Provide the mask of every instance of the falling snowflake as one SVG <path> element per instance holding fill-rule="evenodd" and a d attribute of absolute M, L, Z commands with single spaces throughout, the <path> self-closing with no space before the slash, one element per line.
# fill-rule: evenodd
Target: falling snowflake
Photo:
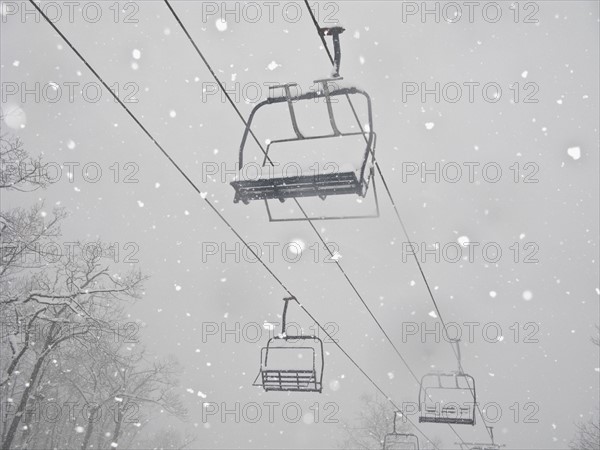
<path fill-rule="evenodd" d="M 16 105 L 9 104 L 3 108 L 4 112 L 4 121 L 9 128 L 16 129 L 20 129 L 25 128 L 26 120 L 26 115 L 23 109 Z"/>
<path fill-rule="evenodd" d="M 223 32 L 227 30 L 228 26 L 227 22 L 222 18 L 220 18 L 216 20 L 215 25 L 217 29 L 219 32 Z"/>
<path fill-rule="evenodd" d="M 305 250 L 306 246 L 306 244 L 300 239 L 293 239 L 288 245 L 289 250 L 293 255 L 297 256 L 302 254 L 303 250 Z"/>
<path fill-rule="evenodd" d="M 457 241 L 462 247 L 466 247 L 469 245 L 470 241 L 468 237 L 466 236 L 460 236 L 457 240 Z"/>
<path fill-rule="evenodd" d="M 580 147 L 570 147 L 569 149 L 568 147 L 567 153 L 573 160 L 577 160 L 580 159 L 581 155 L 581 151 Z"/>
<path fill-rule="evenodd" d="M 276 69 L 277 67 L 281 67 L 281 65 L 274 61 L 272 61 L 272 62 L 268 64 L 267 68 L 272 71 Z"/>

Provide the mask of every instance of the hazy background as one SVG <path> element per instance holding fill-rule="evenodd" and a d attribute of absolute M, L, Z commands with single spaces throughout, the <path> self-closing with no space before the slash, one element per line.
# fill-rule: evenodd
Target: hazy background
<path fill-rule="evenodd" d="M 464 4 L 462 19 L 454 24 L 411 16 L 403 23 L 401 1 L 352 1 L 319 8 L 321 21 L 330 13 L 347 28 L 342 37 L 342 76 L 367 90 L 373 98 L 378 158 L 413 241 L 446 244 L 466 235 L 473 242 L 498 242 L 504 254 L 497 264 L 487 263 L 476 249 L 474 262 L 436 263 L 430 258 L 423 266 L 447 322 L 497 322 L 503 329 L 504 341 L 486 343 L 478 326 L 475 341 L 462 347 L 464 369 L 475 377 L 480 403 L 498 402 L 504 415 L 495 425 L 496 440 L 510 448 L 565 448 L 573 436 L 577 419 L 587 419 L 598 405 L 598 349 L 589 342 L 598 320 L 598 2 L 538 1 L 537 24 L 515 22 L 508 2 L 501 2 L 503 17 L 496 24 L 484 21 L 479 7 L 471 24 Z M 255 343 L 214 336 L 202 339 L 203 323 L 247 324 L 279 321 L 284 293 L 260 265 L 230 256 L 202 256 L 203 242 L 235 248 L 237 239 L 204 204 L 106 91 L 98 103 L 86 102 L 80 94 L 54 103 L 15 96 L 3 99 L 3 111 L 12 111 L 7 122 L 33 155 L 42 154 L 48 162 L 81 164 L 69 180 L 66 166 L 61 179 L 43 192 L 2 197 L 3 207 L 32 203 L 41 196 L 49 207 L 58 202 L 72 212 L 62 229 L 66 241 L 101 239 L 123 245 L 131 241 L 139 245 L 139 267 L 150 276 L 144 299 L 131 308 L 131 317 L 144 323 L 140 336 L 157 355 L 175 354 L 185 368 L 181 388 L 191 412 L 190 423 L 173 426 L 196 430 L 195 448 L 332 448 L 345 436 L 339 425 L 323 423 L 327 401 L 340 405 L 335 419 L 352 422 L 362 406 L 360 396 L 375 389 L 332 343 L 327 345 L 323 395 L 265 393 L 251 385 L 259 368 L 259 351 L 267 336 Z M 137 83 L 139 102 L 128 106 L 249 242 L 279 242 L 271 268 L 319 321 L 338 323 L 336 338 L 397 403 L 417 400 L 418 388 L 334 264 L 326 263 L 322 247 L 314 263 L 316 237 L 307 223 L 269 223 L 262 204 L 233 205 L 232 176 L 203 177 L 203 162 L 234 167 L 244 126 L 220 94 L 203 98 L 203 88 L 213 89 L 213 79 L 162 1 L 137 2 L 136 24 L 115 23 L 107 3 L 97 24 L 63 18 L 56 24 L 109 83 Z M 379 182 L 380 219 L 317 223 L 326 238 L 337 244 L 343 266 L 419 377 L 430 370 L 456 367 L 449 345 L 411 337 L 402 343 L 402 321 L 434 323 L 432 305 L 413 260 L 402 259 L 403 236 Z M 203 18 L 201 1 L 172 2 L 219 77 L 231 87 L 254 83 L 294 81 L 305 87 L 329 72 L 329 64 L 306 9 L 298 21 L 285 20 L 277 6 L 272 24 L 266 16 L 254 23 L 228 16 L 226 28 L 215 23 L 219 15 Z M 36 84 L 97 81 L 46 22 L 2 16 L 1 82 Z M 474 102 L 421 101 L 418 95 L 402 100 L 402 83 L 469 82 L 498 82 L 504 91 L 498 103 L 485 102 L 478 88 Z M 417 175 L 402 181 L 402 163 L 497 162 L 504 171 L 499 183 L 486 183 L 478 168 L 473 184 L 464 173 L 459 183 L 421 181 Z M 277 408 L 273 424 L 265 416 L 256 424 L 202 417 L 202 402 L 234 404 L 297 401 L 305 417 L 297 423 L 288 423 Z M 536 242 L 538 264 L 514 263 L 510 245 Z M 538 183 L 515 183 L 509 165 L 536 163 Z M 424 424 L 421 429 L 451 449 L 456 439 L 447 426 Z M 137 183 L 115 183 L 110 166 L 117 162 L 123 177 L 128 161 L 138 165 Z M 281 247 L 294 239 L 307 245 L 298 263 L 289 263 L 282 256 Z M 465 440 L 485 440 L 485 430 L 480 420 L 476 427 L 455 427 Z M 98 183 L 85 182 L 80 168 L 93 161 L 104 171 Z M 290 125 L 282 118 L 256 129 L 261 140 Z M 523 103 L 523 85 L 531 81 L 539 86 L 536 105 Z M 523 423 L 525 402 L 539 404 L 538 423 Z M 525 323 L 538 323 L 537 343 L 522 343 Z M 289 320 L 312 326 L 299 309 L 290 307 Z M 521 84 L 520 102 L 512 102 L 511 82 Z M 320 404 L 319 423 L 311 423 L 311 405 Z M 234 97 L 247 118 L 253 104 Z M 522 333 L 517 344 L 509 327 L 517 322 Z M 520 403 L 521 417 L 516 424 L 510 406 Z M 566 150 L 580 148 L 577 160 Z M 306 110 L 302 121 L 317 117 Z"/>

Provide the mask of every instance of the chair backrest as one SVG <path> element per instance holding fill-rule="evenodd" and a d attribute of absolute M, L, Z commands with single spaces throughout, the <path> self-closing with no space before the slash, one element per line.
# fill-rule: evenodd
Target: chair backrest
<path fill-rule="evenodd" d="M 432 373 L 424 375 L 421 380 L 419 396 L 419 409 L 421 416 L 430 416 L 443 418 L 472 419 L 474 421 L 475 416 L 476 400 L 475 381 L 469 374 L 454 372 L 456 373 Z"/>
<path fill-rule="evenodd" d="M 361 153 L 360 179 L 363 180 L 369 154 L 373 154 L 374 150 L 375 138 L 373 127 L 372 106 L 370 96 L 364 91 L 354 87 L 339 87 L 335 88 L 309 92 L 290 97 L 288 91 L 285 96 L 271 97 L 256 105 L 249 116 L 239 149 L 239 167 L 240 173 L 244 166 L 244 155 L 253 122 L 258 111 L 265 106 L 286 103 L 290 112 L 290 118 L 294 131 L 294 135 L 287 138 L 277 139 L 269 143 L 265 151 L 266 155 L 262 155 L 263 165 L 270 164 L 274 161 L 271 157 L 270 148 L 273 144 L 332 138 L 339 136 L 358 136 L 363 138 L 364 149 Z M 293 104 L 300 102 L 320 99 L 325 99 L 328 106 L 328 112 L 332 128 L 332 133 L 322 133 L 315 135 L 308 135 L 298 129 L 303 127 L 298 124 L 295 117 Z M 367 117 L 366 130 L 340 131 L 335 120 L 335 115 L 331 107 L 330 100 L 334 98 L 341 102 L 345 101 L 343 97 L 361 95 L 365 97 L 367 108 Z M 315 104 L 312 108 L 320 106 Z"/>
<path fill-rule="evenodd" d="M 281 337 L 277 336 L 269 339 L 267 346 L 261 349 L 261 370 L 269 370 L 273 369 L 284 370 L 314 370 L 318 383 L 322 383 L 324 364 L 323 342 L 317 336 L 289 336 Z M 314 345 L 307 345 L 310 341 L 314 341 Z M 298 355 L 304 355 L 300 359 Z"/>
<path fill-rule="evenodd" d="M 413 434 L 407 433 L 388 433 L 384 438 L 384 443 L 383 450 L 419 450 L 419 444 L 417 436 Z"/>

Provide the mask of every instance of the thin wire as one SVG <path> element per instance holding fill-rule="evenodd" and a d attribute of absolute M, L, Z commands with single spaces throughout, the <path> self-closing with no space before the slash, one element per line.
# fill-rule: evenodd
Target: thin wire
<path fill-rule="evenodd" d="M 345 278 L 383 334 L 401 360 L 415 380 L 418 385 L 420 381 L 388 334 L 385 330 L 351 280 L 337 259 L 333 258 L 334 262 Z M 184 32 L 219 85 L 224 89 L 223 86 L 205 57 L 197 45 L 187 29 L 169 3 L 169 0 L 164 0 L 169 9 Z M 334 255 L 322 236 L 316 228 L 304 209 L 296 198 L 293 198 L 296 204 L 326 249 L 332 258 Z M 227 97 L 232 106 L 236 109 L 240 118 L 246 127 L 248 127 L 247 121 L 242 116 L 231 98 Z M 264 154 L 266 153 L 261 144 L 257 142 Z M 327 49 L 326 43 L 323 41 L 324 46 Z"/>
<path fill-rule="evenodd" d="M 204 63 L 232 106 L 241 120 L 245 122 L 245 119 L 239 110 L 236 104 L 234 103 L 229 94 L 211 66 L 208 62 L 190 34 L 168 1 L 165 0 L 166 5 L 184 32 L 186 36 Z M 272 163 L 264 149 L 251 129 L 250 134 L 263 152 L 266 158 Z"/>
<path fill-rule="evenodd" d="M 236 105 L 228 94 L 206 58 L 179 17 L 170 4 L 168 0 L 164 0 L 168 8 L 192 45 L 204 63 L 234 109 L 239 117 L 247 128 L 248 124 Z M 419 385 L 420 383 L 418 378 L 387 333 L 351 280 L 339 262 L 334 258 L 336 265 L 341 272 L 385 337 L 414 379 Z M 321 235 L 318 231 L 309 217 L 296 198 L 293 199 L 309 223 L 311 227 L 332 257 L 334 256 Z M 262 145 L 252 131 L 253 130 L 249 130 L 255 141 L 271 165 L 273 164 Z M 323 45 L 330 59 L 333 64 L 333 59 L 323 35 L 319 34 Z M 359 121 L 356 111 L 348 95 L 345 96 L 351 106 L 356 120 Z M 318 27 L 318 25 L 311 9 L 311 15 L 314 25 Z M 460 435 L 449 425 L 452 430 L 459 439 L 464 442 Z M 357 365 L 360 371 L 372 381 L 364 371 Z M 389 196 L 390 194 L 389 189 L 385 186 Z M 340 348 L 348 357 L 350 357 L 344 350 Z M 375 160 L 378 169 L 381 173 L 380 168 Z M 378 390 L 382 392 L 378 386 L 374 384 Z M 391 402 L 397 410 L 398 406 Z"/>
<path fill-rule="evenodd" d="M 47 22 L 79 58 L 108 91 L 119 104 L 151 140 L 160 151 L 186 180 L 195 191 L 202 196 L 204 200 L 217 215 L 236 236 L 252 253 L 267 271 L 290 296 L 296 298 L 284 284 L 264 262 L 225 218 L 206 197 L 189 177 L 173 159 L 148 130 L 110 88 L 108 85 L 85 58 L 79 52 L 70 41 L 46 15 L 38 5 L 33 0 L 29 0 Z M 302 309 L 360 371 L 387 400 L 397 409 L 399 408 L 388 395 L 383 390 L 342 347 L 327 331 L 303 305 L 296 300 Z M 407 416 L 407 420 L 418 430 L 421 435 L 437 449 L 438 448 Z"/>
<path fill-rule="evenodd" d="M 388 334 L 385 330 L 351 280 L 337 259 L 333 259 L 337 266 L 372 318 L 396 353 L 417 383 L 420 384 L 420 381 Z M 221 82 L 210 65 L 210 64 L 175 11 L 170 4 L 169 0 L 163 0 L 188 39 L 192 44 L 194 48 L 210 72 L 223 91 L 225 91 Z M 324 239 L 314 225 L 312 220 L 308 216 L 297 199 L 294 197 L 294 201 L 309 223 L 311 227 L 332 257 L 335 256 L 327 245 Z M 238 114 L 239 117 L 247 129 L 248 124 L 231 98 L 228 95 L 227 98 Z M 255 138 L 256 142 L 266 156 L 266 152 L 261 143 Z M 269 160 L 270 164 L 273 165 L 273 161 Z M 326 48 L 326 43 L 323 42 Z"/>
<path fill-rule="evenodd" d="M 449 336 L 447 329 L 440 312 L 436 301 L 417 256 L 415 251 L 412 252 L 422 277 L 424 281 L 430 296 L 434 304 L 440 320 L 443 326 L 446 336 Z M 410 242 L 406 228 L 403 221 L 400 216 L 398 209 L 381 170 L 379 164 L 376 164 L 377 169 L 387 193 L 393 206 L 394 210 L 408 242 Z M 478 402 L 476 400 L 475 393 L 467 378 L 467 384 L 475 402 L 475 406 L 486 428 L 486 431 L 491 439 L 492 436 Z M 457 351 L 451 341 L 450 344 L 457 359 L 460 372 L 465 373 Z"/>
<path fill-rule="evenodd" d="M 332 259 L 360 300 L 370 315 L 384 335 L 417 383 L 420 384 L 419 378 L 416 375 L 391 339 L 368 305 L 351 280 L 323 238 L 316 228 L 311 220 L 308 222 L 317 235 L 325 248 L 329 253 Z M 304 209 L 298 204 L 301 211 L 306 216 Z"/>
<path fill-rule="evenodd" d="M 109 86 L 83 56 L 79 52 L 53 22 L 47 20 L 52 27 L 67 44 L 85 65 L 111 94 L 119 104 L 150 139 L 161 152 L 184 178 L 196 193 L 200 194 L 205 202 L 220 218 L 245 246 L 249 248 L 253 255 L 258 258 L 267 271 L 276 279 L 286 292 L 290 293 L 289 289 L 281 281 L 259 257 L 246 242 L 242 237 L 208 199 L 205 193 L 202 193 L 198 187 L 178 164 L 129 109 L 118 96 L 111 90 Z M 47 17 L 33 0 L 29 0 L 43 16 L 46 20 Z"/>
<path fill-rule="evenodd" d="M 324 36 L 321 32 L 321 27 L 320 27 L 316 18 L 308 2 L 308 0 L 305 0 L 306 7 L 310 11 L 310 15 L 312 19 L 314 25 L 317 30 L 319 36 L 321 40 L 323 46 L 330 60 L 332 65 L 334 64 L 334 60 L 332 55 L 329 49 L 326 41 Z"/>
<path fill-rule="evenodd" d="M 336 345 L 361 372 L 375 387 L 391 404 L 397 411 L 402 411 L 395 403 L 379 386 L 353 359 L 325 329 L 320 324 L 301 303 L 300 304 L 296 298 L 296 301 L 298 304 L 309 317 L 312 320 L 318 325 L 321 330 L 323 330 L 330 340 L 334 342 Z M 430 443 L 434 446 L 434 448 L 438 449 L 434 442 L 418 428 L 416 424 L 407 416 L 403 415 L 414 428 Z"/>
<path fill-rule="evenodd" d="M 378 162 L 373 154 L 374 163 L 381 178 L 385 189 L 393 207 L 406 239 L 410 244 L 410 237 L 403 221 L 400 215 L 395 201 Z M 414 250 L 412 253 L 420 273 L 441 323 L 447 336 L 449 336 L 445 322 L 422 267 Z M 331 64 L 334 65 L 334 60 L 323 36 L 320 31 L 318 22 L 307 0 L 303 0 L 308 10 L 322 43 L 325 48 Z M 345 95 L 360 128 L 362 127 L 354 106 L 349 96 Z M 487 434 L 492 437 L 484 417 L 478 403 L 475 401 L 475 405 L 486 427 Z M 460 373 L 464 372 L 458 353 L 450 341 L 451 347 L 458 362 Z M 469 388 L 475 400 L 475 394 L 469 383 Z M 450 428 L 456 433 L 453 427 L 449 424 Z"/>

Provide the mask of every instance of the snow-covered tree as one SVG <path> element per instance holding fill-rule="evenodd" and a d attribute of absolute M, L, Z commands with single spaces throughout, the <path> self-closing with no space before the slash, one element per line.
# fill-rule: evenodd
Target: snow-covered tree
<path fill-rule="evenodd" d="M 145 278 L 136 267 L 111 267 L 110 248 L 99 240 L 91 246 L 73 245 L 66 251 L 58 242 L 61 237 L 61 223 L 68 217 L 65 210 L 57 208 L 49 213 L 41 202 L 28 208 L 18 207 L 0 210 L 0 396 L 2 407 L 0 438 L 3 449 L 20 448 L 94 448 L 116 446 L 120 438 L 132 439 L 142 419 L 149 420 L 156 408 L 182 418 L 186 412 L 174 390 L 177 385 L 177 365 L 173 360 L 160 361 L 148 357 L 142 345 L 125 339 L 119 332 L 127 320 L 124 310 L 125 305 L 140 298 Z M 0 151 L 0 194 L 11 191 L 22 192 L 45 188 L 48 184 L 43 161 L 30 157 L 19 140 L 3 133 Z M 62 407 L 70 402 L 86 408 L 87 421 L 78 416 L 77 421 L 65 414 L 53 421 L 39 415 L 39 403 L 57 399 Z M 129 420 L 132 409 L 138 413 L 135 420 Z M 102 408 L 105 413 L 103 418 L 98 415 Z"/>
<path fill-rule="evenodd" d="M 586 421 L 582 421 L 576 424 L 577 429 L 576 434 L 571 443 L 571 448 L 579 450 L 600 450 L 600 410 L 597 408 L 594 414 Z M 597 334 L 591 339 L 593 344 L 597 347 L 600 346 L 599 332 L 600 328 L 596 325 Z M 596 357 L 598 356 L 596 352 Z"/>

